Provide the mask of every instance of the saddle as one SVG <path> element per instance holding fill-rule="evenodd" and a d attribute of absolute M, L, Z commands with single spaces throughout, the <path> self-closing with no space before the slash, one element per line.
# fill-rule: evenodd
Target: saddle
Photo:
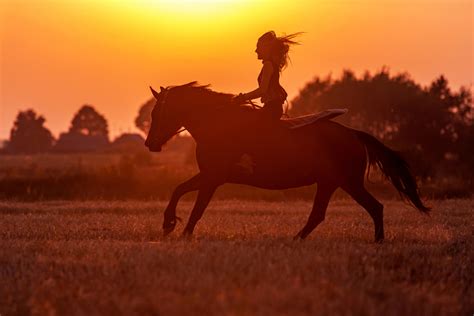
<path fill-rule="evenodd" d="M 348 112 L 348 109 L 331 109 L 312 114 L 297 117 L 293 118 L 284 118 L 279 120 L 286 128 L 290 129 L 294 129 L 309 125 L 321 120 L 329 120 Z"/>

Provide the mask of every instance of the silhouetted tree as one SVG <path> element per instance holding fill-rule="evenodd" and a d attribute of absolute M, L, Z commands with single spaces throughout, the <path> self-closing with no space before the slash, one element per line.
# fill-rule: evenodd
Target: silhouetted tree
<path fill-rule="evenodd" d="M 108 125 L 105 117 L 100 114 L 90 105 L 83 105 L 73 118 L 69 132 L 72 133 L 77 133 L 90 136 L 95 136 L 99 135 L 108 138 Z"/>
<path fill-rule="evenodd" d="M 109 144 L 108 135 L 108 125 L 104 116 L 100 114 L 90 105 L 83 105 L 75 115 L 71 121 L 71 125 L 67 133 L 61 133 L 55 148 L 56 151 L 65 152 L 81 152 L 94 151 L 105 148 Z"/>
<path fill-rule="evenodd" d="M 10 133 L 10 139 L 7 145 L 7 151 L 13 153 L 19 153 L 32 154 L 46 152 L 50 150 L 53 144 L 54 139 L 50 131 L 44 126 L 45 120 L 43 116 L 38 116 L 34 110 L 30 109 L 28 110 L 19 112 Z"/>
<path fill-rule="evenodd" d="M 308 83 L 300 93 L 292 102 L 292 107 L 289 112 L 292 116 L 310 113 L 332 108 L 349 108 L 349 113 L 337 119 L 338 121 L 358 129 L 365 130 L 375 135 L 391 146 L 403 152 L 409 159 L 422 176 L 428 176 L 435 173 L 435 167 L 444 160 L 447 153 L 455 153 L 460 150 L 459 135 L 472 120 L 473 112 L 471 93 L 466 89 L 462 87 L 459 92 L 452 92 L 448 86 L 448 82 L 444 76 L 440 76 L 427 87 L 423 87 L 413 81 L 407 73 L 391 76 L 386 67 L 373 75 L 367 72 L 360 78 L 356 77 L 352 71 L 346 69 L 340 78 L 335 80 L 329 77 L 323 79 L 316 77 L 312 82 Z"/>
<path fill-rule="evenodd" d="M 148 134 L 151 122 L 151 113 L 155 104 L 155 100 L 156 99 L 152 98 L 145 103 L 140 107 L 138 115 L 135 120 L 135 125 L 146 134 Z"/>

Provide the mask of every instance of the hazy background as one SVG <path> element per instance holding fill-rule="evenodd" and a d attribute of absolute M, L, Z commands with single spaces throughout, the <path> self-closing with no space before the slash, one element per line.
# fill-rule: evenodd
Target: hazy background
<path fill-rule="evenodd" d="M 285 71 L 282 80 L 291 100 L 312 76 L 332 73 L 338 76 L 343 68 L 351 68 L 358 74 L 365 70 L 374 71 L 387 64 L 392 73 L 408 71 L 419 83 L 426 84 L 440 74 L 446 74 L 451 87 L 472 86 L 473 62 L 473 6 L 471 0 L 353 0 L 339 1 L 317 0 L 306 1 L 250 0 L 207 1 L 83 0 L 70 1 L 50 0 L 0 0 L 1 61 L 0 66 L 0 139 L 7 139 L 18 110 L 33 108 L 47 119 L 46 125 L 56 136 L 67 129 L 73 114 L 84 103 L 92 104 L 107 117 L 112 138 L 122 132 L 137 131 L 133 123 L 138 107 L 150 97 L 148 85 L 173 85 L 195 80 L 213 85 L 214 89 L 235 93 L 254 89 L 257 85 L 256 78 L 261 65 L 254 52 L 256 40 L 264 32 L 271 29 L 279 33 L 308 32 L 300 38 L 303 45 L 295 47 L 291 53 L 292 63 Z"/>

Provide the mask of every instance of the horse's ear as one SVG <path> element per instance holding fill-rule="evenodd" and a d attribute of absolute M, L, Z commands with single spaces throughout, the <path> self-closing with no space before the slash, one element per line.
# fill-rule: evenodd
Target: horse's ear
<path fill-rule="evenodd" d="M 158 99 L 159 97 L 159 93 L 156 91 L 150 86 L 150 89 L 155 99 Z"/>
<path fill-rule="evenodd" d="M 160 91 L 162 92 L 166 90 L 163 86 L 160 86 Z"/>

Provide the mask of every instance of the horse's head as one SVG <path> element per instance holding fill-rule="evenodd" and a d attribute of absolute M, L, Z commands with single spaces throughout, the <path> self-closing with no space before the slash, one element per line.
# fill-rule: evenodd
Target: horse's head
<path fill-rule="evenodd" d="M 149 149 L 151 151 L 156 152 L 160 152 L 163 145 L 173 137 L 182 125 L 177 115 L 169 101 L 168 94 L 172 88 L 166 88 L 160 87 L 160 91 L 159 93 L 151 87 L 150 88 L 156 101 L 155 105 L 151 113 L 151 124 L 145 144 Z"/>
<path fill-rule="evenodd" d="M 233 95 L 224 93 L 216 92 L 209 89 L 209 85 L 199 85 L 196 80 L 182 85 L 165 88 L 161 87 L 161 91 L 158 93 L 150 87 L 156 102 L 151 114 L 151 123 L 148 135 L 145 144 L 151 151 L 161 151 L 161 147 L 178 132 L 179 128 L 183 126 L 192 134 L 194 130 L 203 125 L 210 114 L 217 115 L 217 113 L 227 118 L 226 113 L 223 109 L 230 108 Z"/>

